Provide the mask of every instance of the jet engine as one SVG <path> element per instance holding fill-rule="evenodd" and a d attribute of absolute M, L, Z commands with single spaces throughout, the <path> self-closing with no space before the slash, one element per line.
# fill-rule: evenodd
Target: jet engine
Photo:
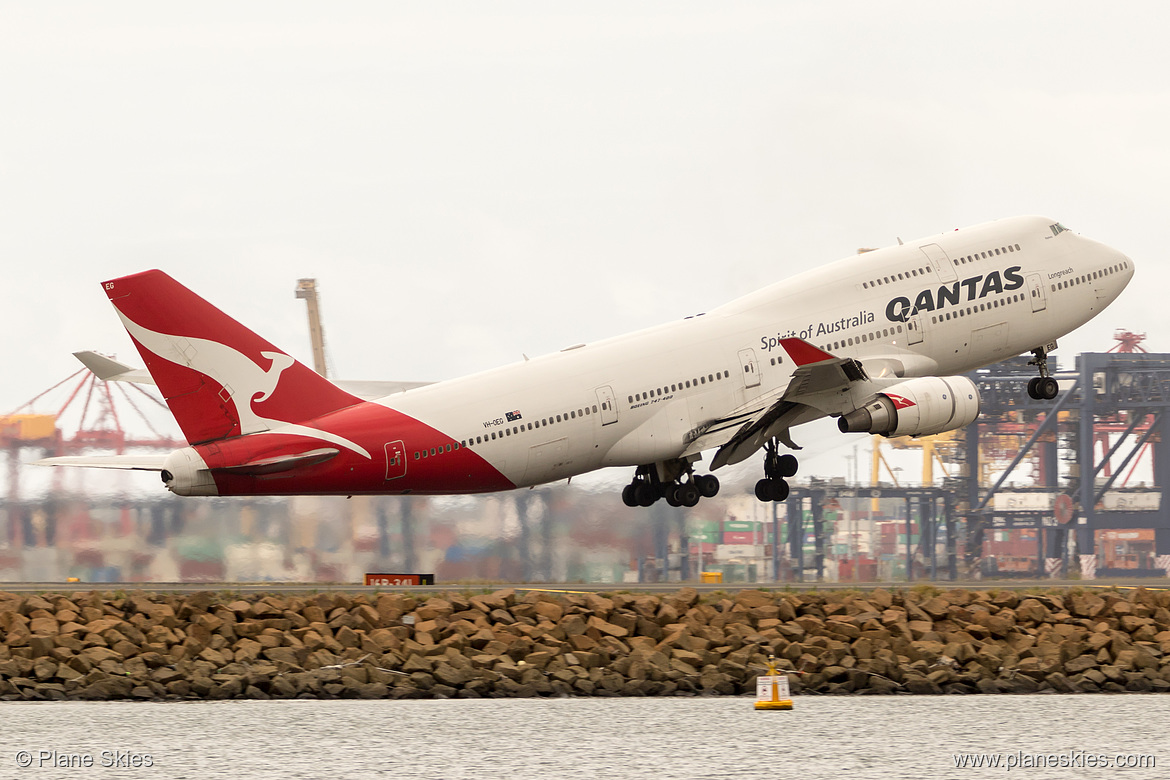
<path fill-rule="evenodd" d="M 875 396 L 863 406 L 840 417 L 837 425 L 842 432 L 866 432 L 891 436 L 926 436 L 960 428 L 974 421 L 980 412 L 980 398 L 976 385 L 966 377 L 953 376 L 949 377 L 925 377 L 909 380 L 892 386 Z"/>

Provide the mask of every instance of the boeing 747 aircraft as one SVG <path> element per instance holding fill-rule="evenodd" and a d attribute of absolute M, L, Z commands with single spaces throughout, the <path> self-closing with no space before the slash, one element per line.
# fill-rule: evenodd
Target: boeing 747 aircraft
<path fill-rule="evenodd" d="M 468 494 L 538 485 L 607 467 L 634 467 L 634 476 L 621 495 L 628 506 L 648 506 L 660 499 L 688 507 L 719 492 L 718 478 L 694 470 L 708 452 L 711 472 L 764 450 L 763 474 L 754 491 L 761 501 L 784 501 L 797 466 L 793 428 L 818 418 L 836 416 L 841 431 L 917 437 L 960 428 L 976 419 L 981 404 L 975 384 L 959 374 L 1031 351 L 1039 374 L 1028 384 L 1031 397 L 1054 399 L 1060 390 L 1045 360 L 1058 339 L 1097 316 L 1129 284 L 1134 268 L 1126 255 L 1042 217 L 1019 217 L 986 223 L 858 255 L 789 278 L 698 316 L 464 377 L 430 384 L 344 386 L 324 379 L 157 269 L 103 283 L 150 374 L 87 353 L 79 355 L 100 377 L 156 383 L 190 445 L 165 456 L 61 457 L 40 463 L 159 471 L 166 488 L 184 497 L 314 494 Z"/>

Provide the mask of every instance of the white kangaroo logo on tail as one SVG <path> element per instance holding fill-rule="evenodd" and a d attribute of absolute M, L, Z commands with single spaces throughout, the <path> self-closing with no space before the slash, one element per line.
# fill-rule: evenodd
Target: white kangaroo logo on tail
<path fill-rule="evenodd" d="M 265 351 L 260 354 L 273 362 L 267 371 L 241 352 L 220 343 L 200 338 L 175 336 L 152 331 L 132 321 L 119 310 L 119 315 L 128 331 L 140 344 L 159 357 L 176 364 L 186 366 L 213 379 L 226 389 L 237 412 L 242 434 L 265 432 L 277 434 L 302 435 L 334 443 L 370 459 L 368 451 L 349 440 L 325 431 L 258 415 L 253 408 L 253 403 L 266 401 L 276 390 L 281 374 L 294 363 L 294 359 L 284 353 Z"/>

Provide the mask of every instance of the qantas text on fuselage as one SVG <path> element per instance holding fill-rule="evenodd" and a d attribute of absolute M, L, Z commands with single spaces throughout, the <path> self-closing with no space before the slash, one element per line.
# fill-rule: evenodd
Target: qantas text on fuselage
<path fill-rule="evenodd" d="M 905 322 L 909 317 L 919 313 L 940 310 L 949 305 L 958 306 L 963 303 L 986 298 L 990 295 L 1021 289 L 1024 284 L 1020 266 L 1013 266 L 1004 270 L 1001 278 L 1000 271 L 991 271 L 985 275 L 980 274 L 946 286 L 939 286 L 933 291 L 929 288 L 921 290 L 913 299 L 899 296 L 887 303 L 886 312 L 887 319 L 892 322 Z"/>
<path fill-rule="evenodd" d="M 157 383 L 190 445 L 169 455 L 55 458 L 44 463 L 156 470 L 169 490 L 181 495 L 450 494 L 495 491 L 540 484 L 607 467 L 634 467 L 634 474 L 622 497 L 631 507 L 660 500 L 688 506 L 720 489 L 711 472 L 764 450 L 763 477 L 755 487 L 760 500 L 783 500 L 796 467 L 794 429 L 818 417 L 838 417 L 841 430 L 897 435 L 927 435 L 964 426 L 979 413 L 978 391 L 961 373 L 1025 352 L 1034 352 L 1039 373 L 1027 390 L 1037 398 L 1054 398 L 1060 386 L 1047 372 L 1047 351 L 1056 340 L 1099 314 L 1130 282 L 1134 264 L 1120 252 L 1041 217 L 1019 217 L 985 223 L 854 256 L 773 284 L 702 315 L 465 377 L 434 383 L 331 383 L 158 270 L 112 280 L 103 284 L 150 374 L 86 353 L 78 354 L 105 379 Z"/>

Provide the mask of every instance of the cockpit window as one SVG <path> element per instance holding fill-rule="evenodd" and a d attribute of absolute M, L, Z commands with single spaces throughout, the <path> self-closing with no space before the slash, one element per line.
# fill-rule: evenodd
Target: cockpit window
<path fill-rule="evenodd" d="M 1049 226 L 1054 236 L 1059 235 L 1059 234 L 1068 230 L 1068 228 L 1061 223 L 1057 222 Z"/>

